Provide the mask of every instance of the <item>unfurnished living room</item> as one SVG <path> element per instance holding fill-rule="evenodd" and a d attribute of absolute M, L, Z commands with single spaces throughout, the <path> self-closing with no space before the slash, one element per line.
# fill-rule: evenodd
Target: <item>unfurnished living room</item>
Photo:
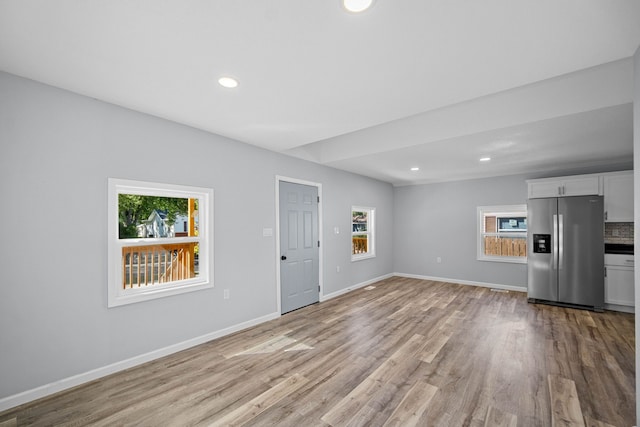
<path fill-rule="evenodd" d="M 634 0 L 534 1 L 331 0 L 215 1 L 145 1 L 0 0 L 0 182 L 2 238 L 0 297 L 0 426 L 227 426 L 630 426 L 638 424 L 636 288 L 634 261 L 636 203 L 640 193 L 634 171 L 634 148 L 640 145 L 640 3 Z"/>

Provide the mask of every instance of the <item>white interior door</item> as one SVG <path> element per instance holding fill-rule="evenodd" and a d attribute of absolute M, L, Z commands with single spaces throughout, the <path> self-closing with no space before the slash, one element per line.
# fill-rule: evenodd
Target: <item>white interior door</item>
<path fill-rule="evenodd" d="M 279 185 L 280 257 L 281 313 L 286 313 L 319 301 L 319 250 L 318 227 L 318 187 L 281 181 Z"/>

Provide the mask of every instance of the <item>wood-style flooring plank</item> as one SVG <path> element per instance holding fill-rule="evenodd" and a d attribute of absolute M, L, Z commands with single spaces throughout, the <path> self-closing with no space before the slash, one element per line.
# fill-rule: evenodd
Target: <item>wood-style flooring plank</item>
<path fill-rule="evenodd" d="M 580 403 L 574 381 L 559 377 L 555 375 L 549 375 L 548 378 L 552 411 L 552 426 L 557 427 L 562 426 L 575 427 L 584 426 L 584 419 L 580 405 Z"/>
<path fill-rule="evenodd" d="M 506 413 L 499 410 L 493 407 L 489 407 L 484 424 L 485 427 L 517 427 L 517 417 L 513 414 Z"/>
<path fill-rule="evenodd" d="M 418 426 L 421 418 L 427 409 L 431 400 L 438 390 L 438 388 L 422 380 L 417 382 L 410 388 L 386 422 L 384 423 L 383 427 L 407 427 Z"/>
<path fill-rule="evenodd" d="M 248 422 L 264 411 L 268 409 L 280 400 L 285 396 L 294 392 L 308 381 L 307 379 L 298 374 L 294 374 L 289 378 L 266 391 L 250 401 L 238 407 L 221 418 L 211 423 L 209 427 L 238 426 Z"/>
<path fill-rule="evenodd" d="M 613 312 L 595 313 L 575 309 L 528 303 L 524 293 L 407 278 L 392 277 L 321 303 L 314 304 L 253 327 L 13 409 L 0 413 L 0 426 L 204 426 L 215 425 L 340 427 L 349 425 L 384 426 L 549 426 L 553 425 L 628 426 L 635 424 L 635 328 L 633 315 Z"/>
<path fill-rule="evenodd" d="M 322 420 L 327 422 L 332 425 L 342 425 L 359 416 L 358 413 L 372 397 L 388 381 L 394 379 L 399 369 L 404 366 L 403 359 L 409 353 L 415 352 L 422 344 L 423 337 L 417 334 L 413 336 L 386 360 L 362 382 L 357 386 L 344 398 L 334 407 L 322 417 Z"/>
<path fill-rule="evenodd" d="M 585 416 L 585 423 L 586 427 L 616 427 L 612 425 L 607 423 L 606 423 L 593 419 L 588 416 Z"/>

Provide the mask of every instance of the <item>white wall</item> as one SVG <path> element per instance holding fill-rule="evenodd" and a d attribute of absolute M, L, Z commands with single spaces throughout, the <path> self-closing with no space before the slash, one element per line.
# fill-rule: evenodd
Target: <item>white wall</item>
<path fill-rule="evenodd" d="M 393 188 L 388 184 L 278 154 L 0 72 L 0 180 L 2 239 L 0 268 L 0 408 L 62 387 L 58 381 L 73 385 L 68 379 L 80 374 L 79 380 L 105 372 L 105 368 L 140 358 L 164 348 L 175 349 L 176 345 L 277 315 L 276 260 L 275 237 L 262 237 L 262 228 L 275 228 L 275 178 L 277 174 L 323 184 L 324 234 L 321 238 L 324 257 L 324 296 L 392 272 Z M 215 190 L 215 288 L 136 304 L 107 309 L 107 177 L 211 187 Z M 350 206 L 355 204 L 377 207 L 379 231 L 376 259 L 355 263 L 350 262 Z M 222 289 L 229 289 L 231 298 L 224 301 Z M 333 235 L 334 225 L 345 232 Z"/>

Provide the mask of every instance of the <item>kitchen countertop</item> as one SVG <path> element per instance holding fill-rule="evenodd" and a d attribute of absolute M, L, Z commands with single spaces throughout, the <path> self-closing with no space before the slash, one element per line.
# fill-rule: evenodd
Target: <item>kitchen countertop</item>
<path fill-rule="evenodd" d="M 632 244 L 608 243 L 605 243 L 605 253 L 608 254 L 634 255 L 634 245 Z"/>

